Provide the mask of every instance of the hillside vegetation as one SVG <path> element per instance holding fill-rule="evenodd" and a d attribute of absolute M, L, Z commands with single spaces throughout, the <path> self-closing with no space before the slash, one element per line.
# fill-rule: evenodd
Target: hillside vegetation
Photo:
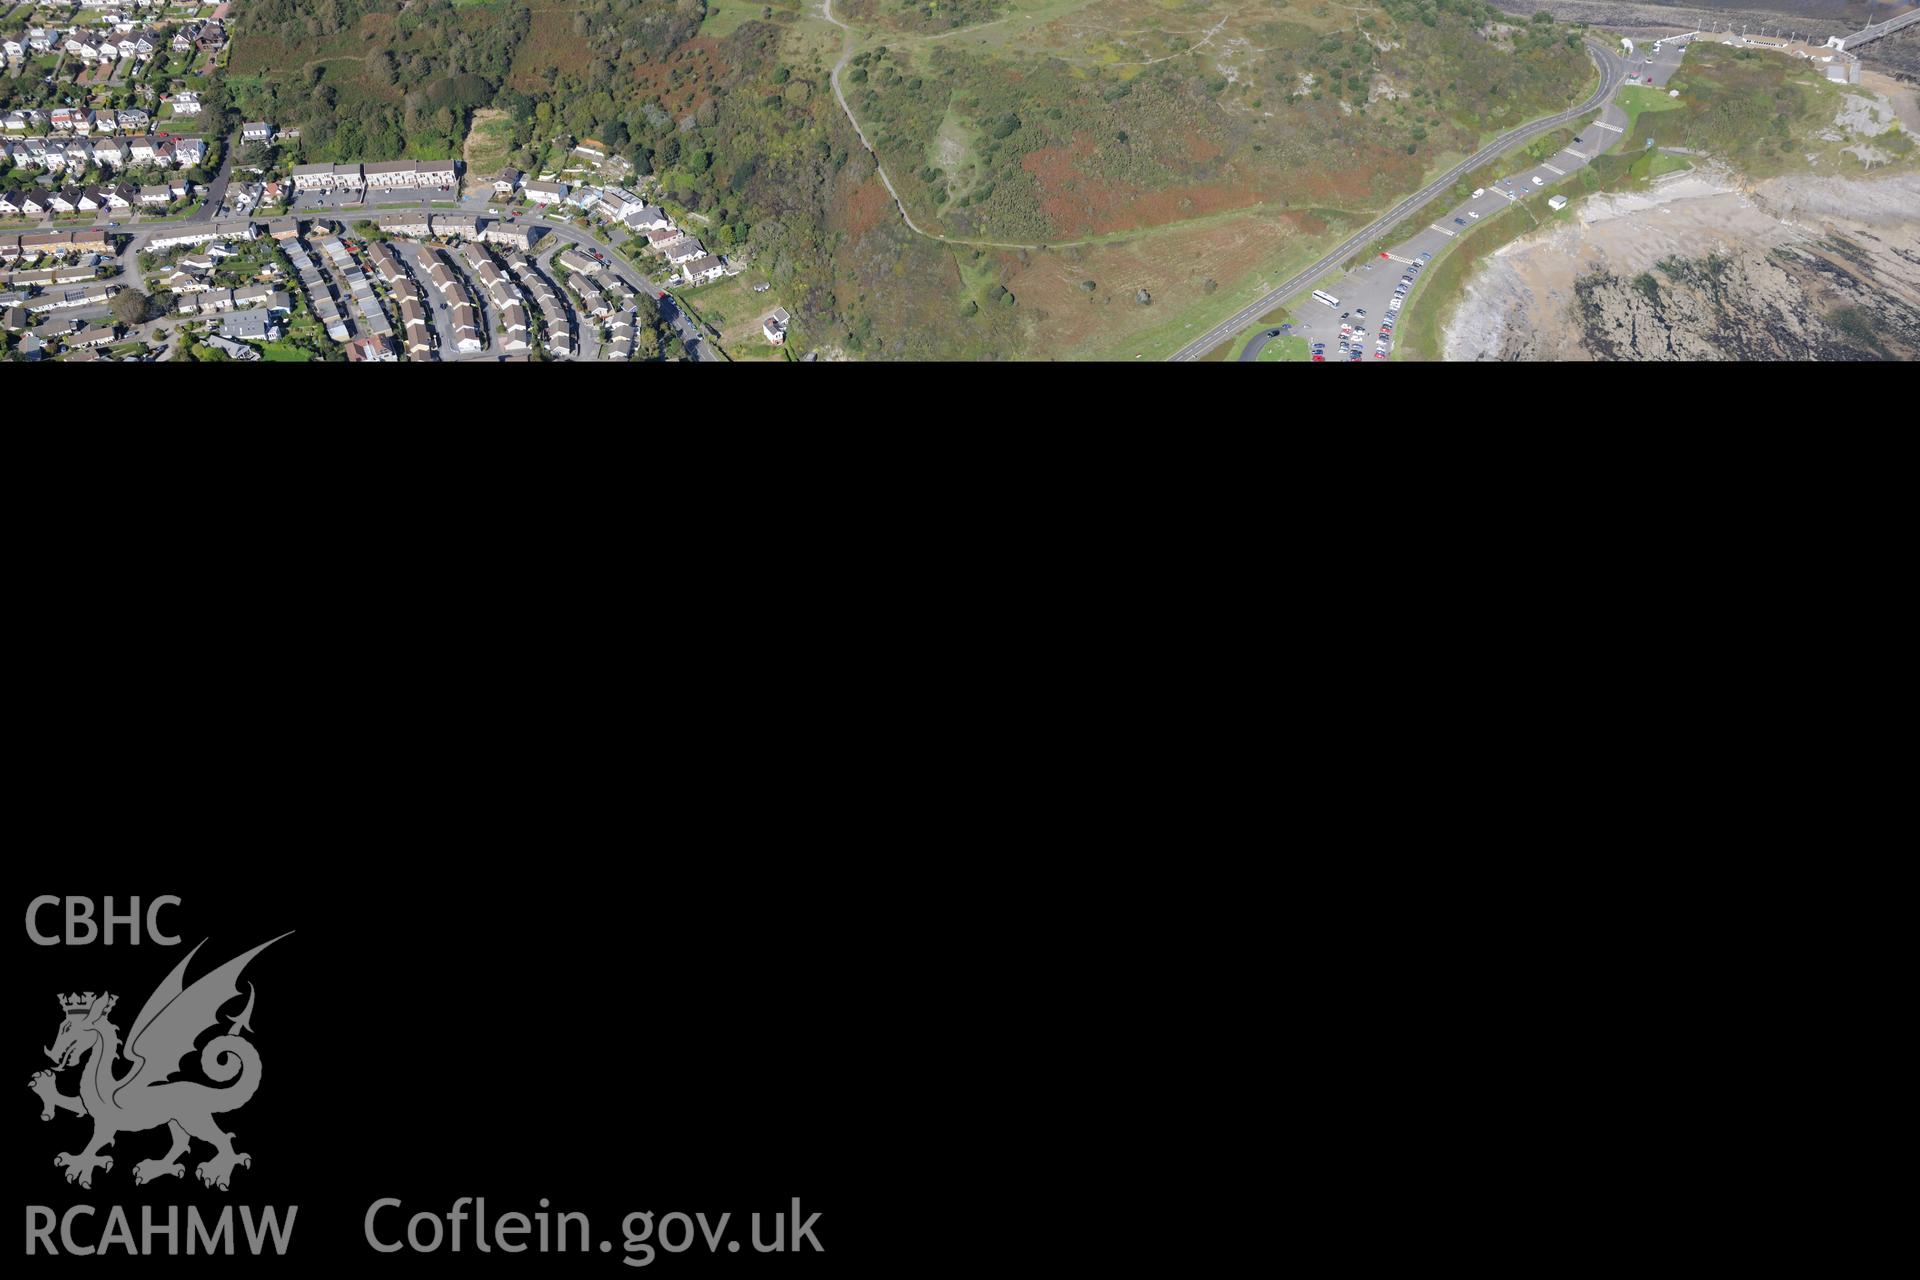
<path fill-rule="evenodd" d="M 235 114 L 302 130 L 290 162 L 471 155 L 538 173 L 567 167 L 574 143 L 591 138 L 634 164 L 634 183 L 678 213 L 704 216 L 703 240 L 775 281 L 795 316 L 796 347 L 867 357 L 1153 356 L 1202 313 L 1226 308 L 1280 267 L 1299 262 L 1495 131 L 1573 102 L 1592 82 L 1576 33 L 1549 22 L 1508 23 L 1477 0 L 1390 0 L 1378 5 L 1280 0 L 835 0 L 831 26 L 815 0 L 728 1 L 713 13 L 699 0 L 255 0 L 237 9 L 229 105 Z M 845 52 L 840 87 L 917 222 L 961 243 L 941 243 L 908 230 L 835 97 L 830 73 Z"/>
<path fill-rule="evenodd" d="M 1392 0 L 1378 8 L 1304 4 L 1297 0 L 1205 0 L 1166 7 L 1135 0 L 1085 5 L 1033 32 L 913 42 L 886 38 L 855 55 L 841 86 L 915 215 L 959 238 L 1045 242 L 1153 226 L 1249 205 L 1375 209 L 1413 187 L 1439 156 L 1471 151 L 1483 136 L 1565 105 L 1592 77 L 1576 35 L 1551 23 L 1488 24 L 1489 9 L 1474 0 Z"/>

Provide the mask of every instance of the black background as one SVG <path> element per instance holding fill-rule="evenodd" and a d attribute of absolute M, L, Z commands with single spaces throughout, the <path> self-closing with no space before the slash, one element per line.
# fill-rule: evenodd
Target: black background
<path fill-rule="evenodd" d="M 646 837 L 644 813 L 616 829 L 557 798 L 527 811 L 474 795 L 456 819 L 424 812 L 378 829 L 197 840 L 194 824 L 125 830 L 61 853 L 14 860 L 8 904 L 14 958 L 8 988 L 16 1080 L 9 1143 L 16 1206 L 96 1206 L 75 1228 L 81 1243 L 99 1243 L 109 1205 L 124 1206 L 137 1239 L 143 1205 L 198 1205 L 209 1223 L 223 1205 L 242 1206 L 300 1206 L 287 1255 L 177 1256 L 32 1257 L 30 1267 L 174 1273 L 270 1269 L 600 1275 L 718 1273 L 750 1278 L 878 1270 L 906 1236 L 929 1225 L 907 1202 L 917 1102 L 900 1084 L 899 1024 L 914 997 L 891 904 L 866 875 L 784 848 L 775 823 L 747 831 L 748 800 L 680 839 Z M 248 966 L 229 1016 L 257 989 L 251 1039 L 261 1057 L 261 1088 L 241 1110 L 215 1117 L 253 1159 L 222 1193 L 191 1174 L 211 1149 L 195 1142 L 182 1177 L 133 1186 L 132 1165 L 166 1152 L 165 1129 L 121 1134 L 89 1191 L 67 1183 L 55 1153 L 84 1150 L 92 1121 L 63 1111 L 44 1123 L 27 1084 L 62 1020 L 55 995 L 75 989 L 119 994 L 114 1021 L 122 1036 L 155 985 L 204 937 L 186 980 L 290 929 Z M 364 1243 L 363 1216 L 376 1198 L 401 1199 L 378 1219 L 382 1238 L 396 1240 L 415 1211 L 444 1216 L 460 1196 L 486 1197 L 487 1214 L 585 1211 L 595 1253 L 476 1253 L 471 1205 L 460 1252 L 378 1254 Z M 39 894 L 93 898 L 95 914 L 174 893 L 160 921 L 182 944 L 34 945 L 25 932 L 26 905 Z M 670 1211 L 731 1215 L 725 1233 L 741 1250 L 661 1252 L 657 1224 Z M 796 1196 L 824 1252 L 758 1254 L 750 1244 L 750 1214 L 788 1214 Z M 655 1214 L 654 1258 L 646 1268 L 625 1266 L 621 1219 L 639 1209 Z M 62 911 L 48 906 L 38 917 L 42 933 L 60 932 Z M 692 856 L 686 850 L 723 844 L 755 854 Z M 68 1069 L 60 1091 L 76 1091 L 78 1068 Z M 392 852 L 417 841 L 442 853 Z"/>

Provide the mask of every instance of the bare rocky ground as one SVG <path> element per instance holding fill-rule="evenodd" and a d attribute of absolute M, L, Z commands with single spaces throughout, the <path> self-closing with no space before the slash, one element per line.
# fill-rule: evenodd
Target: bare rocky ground
<path fill-rule="evenodd" d="M 1737 359 L 1920 359 L 1920 173 L 1805 173 L 1753 183 L 1710 158 L 1694 155 L 1695 170 L 1657 180 L 1648 191 L 1587 197 L 1573 207 L 1574 218 L 1503 246 L 1475 269 L 1442 337 L 1448 360 Z M 1859 90 L 1848 94 L 1834 127 L 1855 137 L 1858 156 L 1898 117 L 1909 131 L 1920 132 L 1920 94 L 1871 72 Z"/>
<path fill-rule="evenodd" d="M 1672 177 L 1648 192 L 1590 197 L 1579 206 L 1577 219 L 1507 245 L 1476 270 L 1444 337 L 1448 360 L 1772 360 L 1920 358 L 1920 174 L 1876 178 L 1794 176 L 1745 187 L 1729 170 L 1713 167 Z"/>

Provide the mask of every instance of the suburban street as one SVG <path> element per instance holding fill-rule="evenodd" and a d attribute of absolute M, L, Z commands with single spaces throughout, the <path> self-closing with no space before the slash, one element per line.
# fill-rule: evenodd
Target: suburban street
<path fill-rule="evenodd" d="M 551 254 L 566 244 L 602 257 L 614 275 L 630 289 L 660 295 L 664 290 L 648 282 L 646 274 L 609 246 L 570 223 L 552 221 L 524 213 L 514 223 L 539 228 L 543 234 L 534 251 L 544 272 Z M 459 203 L 459 209 L 435 208 L 432 200 L 361 205 L 314 202 L 288 215 L 310 221 L 322 216 L 343 225 L 389 213 L 412 211 L 443 214 L 470 214 L 494 221 L 505 220 L 488 212 L 489 199 L 475 195 Z M 122 228 L 131 231 L 132 238 L 120 259 L 128 280 L 145 291 L 138 260 L 139 251 L 153 235 L 189 224 L 214 220 L 216 203 L 211 194 L 202 209 L 188 219 L 145 227 Z M 725 357 L 711 347 L 693 320 L 667 295 L 657 299 L 661 313 L 679 336 L 691 358 L 698 362 L 723 362 Z M 425 290 L 434 301 L 436 328 L 441 330 L 443 359 L 455 359 L 448 338 L 451 323 L 438 305 L 437 290 Z M 231 174 L 231 149 L 215 184 L 223 196 Z M 582 327 L 583 349 L 579 358 L 590 359 L 596 345 Z M 466 359 L 497 359 L 499 354 L 490 348 Z M 260 215 L 248 214 L 250 221 L 265 221 Z M 410 256 L 409 268 L 416 265 Z"/>
<path fill-rule="evenodd" d="M 1604 119 L 1617 126 L 1624 125 L 1625 114 L 1612 100 L 1628 74 L 1642 70 L 1661 72 L 1660 83 L 1679 61 L 1679 50 L 1669 47 L 1662 52 L 1669 65 L 1648 67 L 1638 59 L 1630 67 L 1617 46 L 1610 48 L 1591 38 L 1585 46 L 1603 81 L 1594 94 L 1580 105 L 1502 134 L 1473 155 L 1400 202 L 1309 267 L 1183 347 L 1170 358 L 1176 361 L 1192 361 L 1238 336 L 1261 317 L 1314 287 L 1315 282 L 1452 186 L 1463 175 L 1493 161 L 1520 144 L 1580 118 L 1605 104 Z M 1471 222 L 1465 210 L 1476 209 L 1480 215 L 1505 203 L 1493 190 L 1445 215 L 1450 230 L 1425 230 L 1391 252 L 1410 259 L 1422 252 L 1434 252 L 1461 229 L 1450 221 L 1457 216 Z M 1382 287 L 1357 302 L 1375 318 L 1383 314 L 1399 272 L 1381 272 L 1369 264 L 1356 270 L 1371 273 Z M 1540 169 L 1516 175 L 1515 181 L 1533 190 L 1528 178 Z M 1564 171 L 1570 166 L 1557 156 L 1553 163 Z M 1336 291 L 1346 309 L 1347 295 Z M 1568 158 L 1571 163 L 1585 163 L 1584 159 Z M 1337 332 L 1339 322 L 1336 317 L 1331 328 Z"/>

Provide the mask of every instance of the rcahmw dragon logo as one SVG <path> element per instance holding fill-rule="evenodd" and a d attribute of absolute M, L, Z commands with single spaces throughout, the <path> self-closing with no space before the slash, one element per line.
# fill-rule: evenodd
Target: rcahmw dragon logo
<path fill-rule="evenodd" d="M 99 1154 L 122 1132 L 167 1127 L 173 1145 L 163 1158 L 142 1160 L 133 1167 L 136 1186 L 162 1176 L 184 1176 L 181 1160 L 195 1138 L 213 1146 L 216 1153 L 195 1170 L 205 1184 L 227 1190 L 235 1165 L 252 1165 L 250 1155 L 233 1150 L 233 1137 L 212 1120 L 215 1113 L 230 1113 L 245 1104 L 258 1089 L 261 1067 L 257 1051 L 240 1033 L 249 1031 L 255 999 L 251 982 L 244 1011 L 229 1020 L 228 1033 L 214 1037 L 200 1051 L 200 1069 L 215 1082 L 239 1081 L 223 1088 L 172 1078 L 202 1032 L 217 1025 L 221 1006 L 238 996 L 237 979 L 247 963 L 279 938 L 275 937 L 184 987 L 182 978 L 202 940 L 150 996 L 128 1034 L 123 1056 L 135 1066 L 125 1077 L 115 1078 L 116 1055 L 123 1051 L 109 1016 L 119 999 L 111 994 L 58 996 L 66 1016 L 53 1046 L 45 1051 L 57 1066 L 34 1075 L 29 1086 L 44 1102 L 42 1120 L 51 1120 L 56 1110 L 90 1115 L 95 1123 L 92 1139 L 83 1154 L 62 1153 L 54 1159 L 69 1181 L 90 1188 L 93 1170 L 111 1171 L 113 1158 Z M 57 1093 L 56 1074 L 83 1061 L 78 1095 Z"/>

